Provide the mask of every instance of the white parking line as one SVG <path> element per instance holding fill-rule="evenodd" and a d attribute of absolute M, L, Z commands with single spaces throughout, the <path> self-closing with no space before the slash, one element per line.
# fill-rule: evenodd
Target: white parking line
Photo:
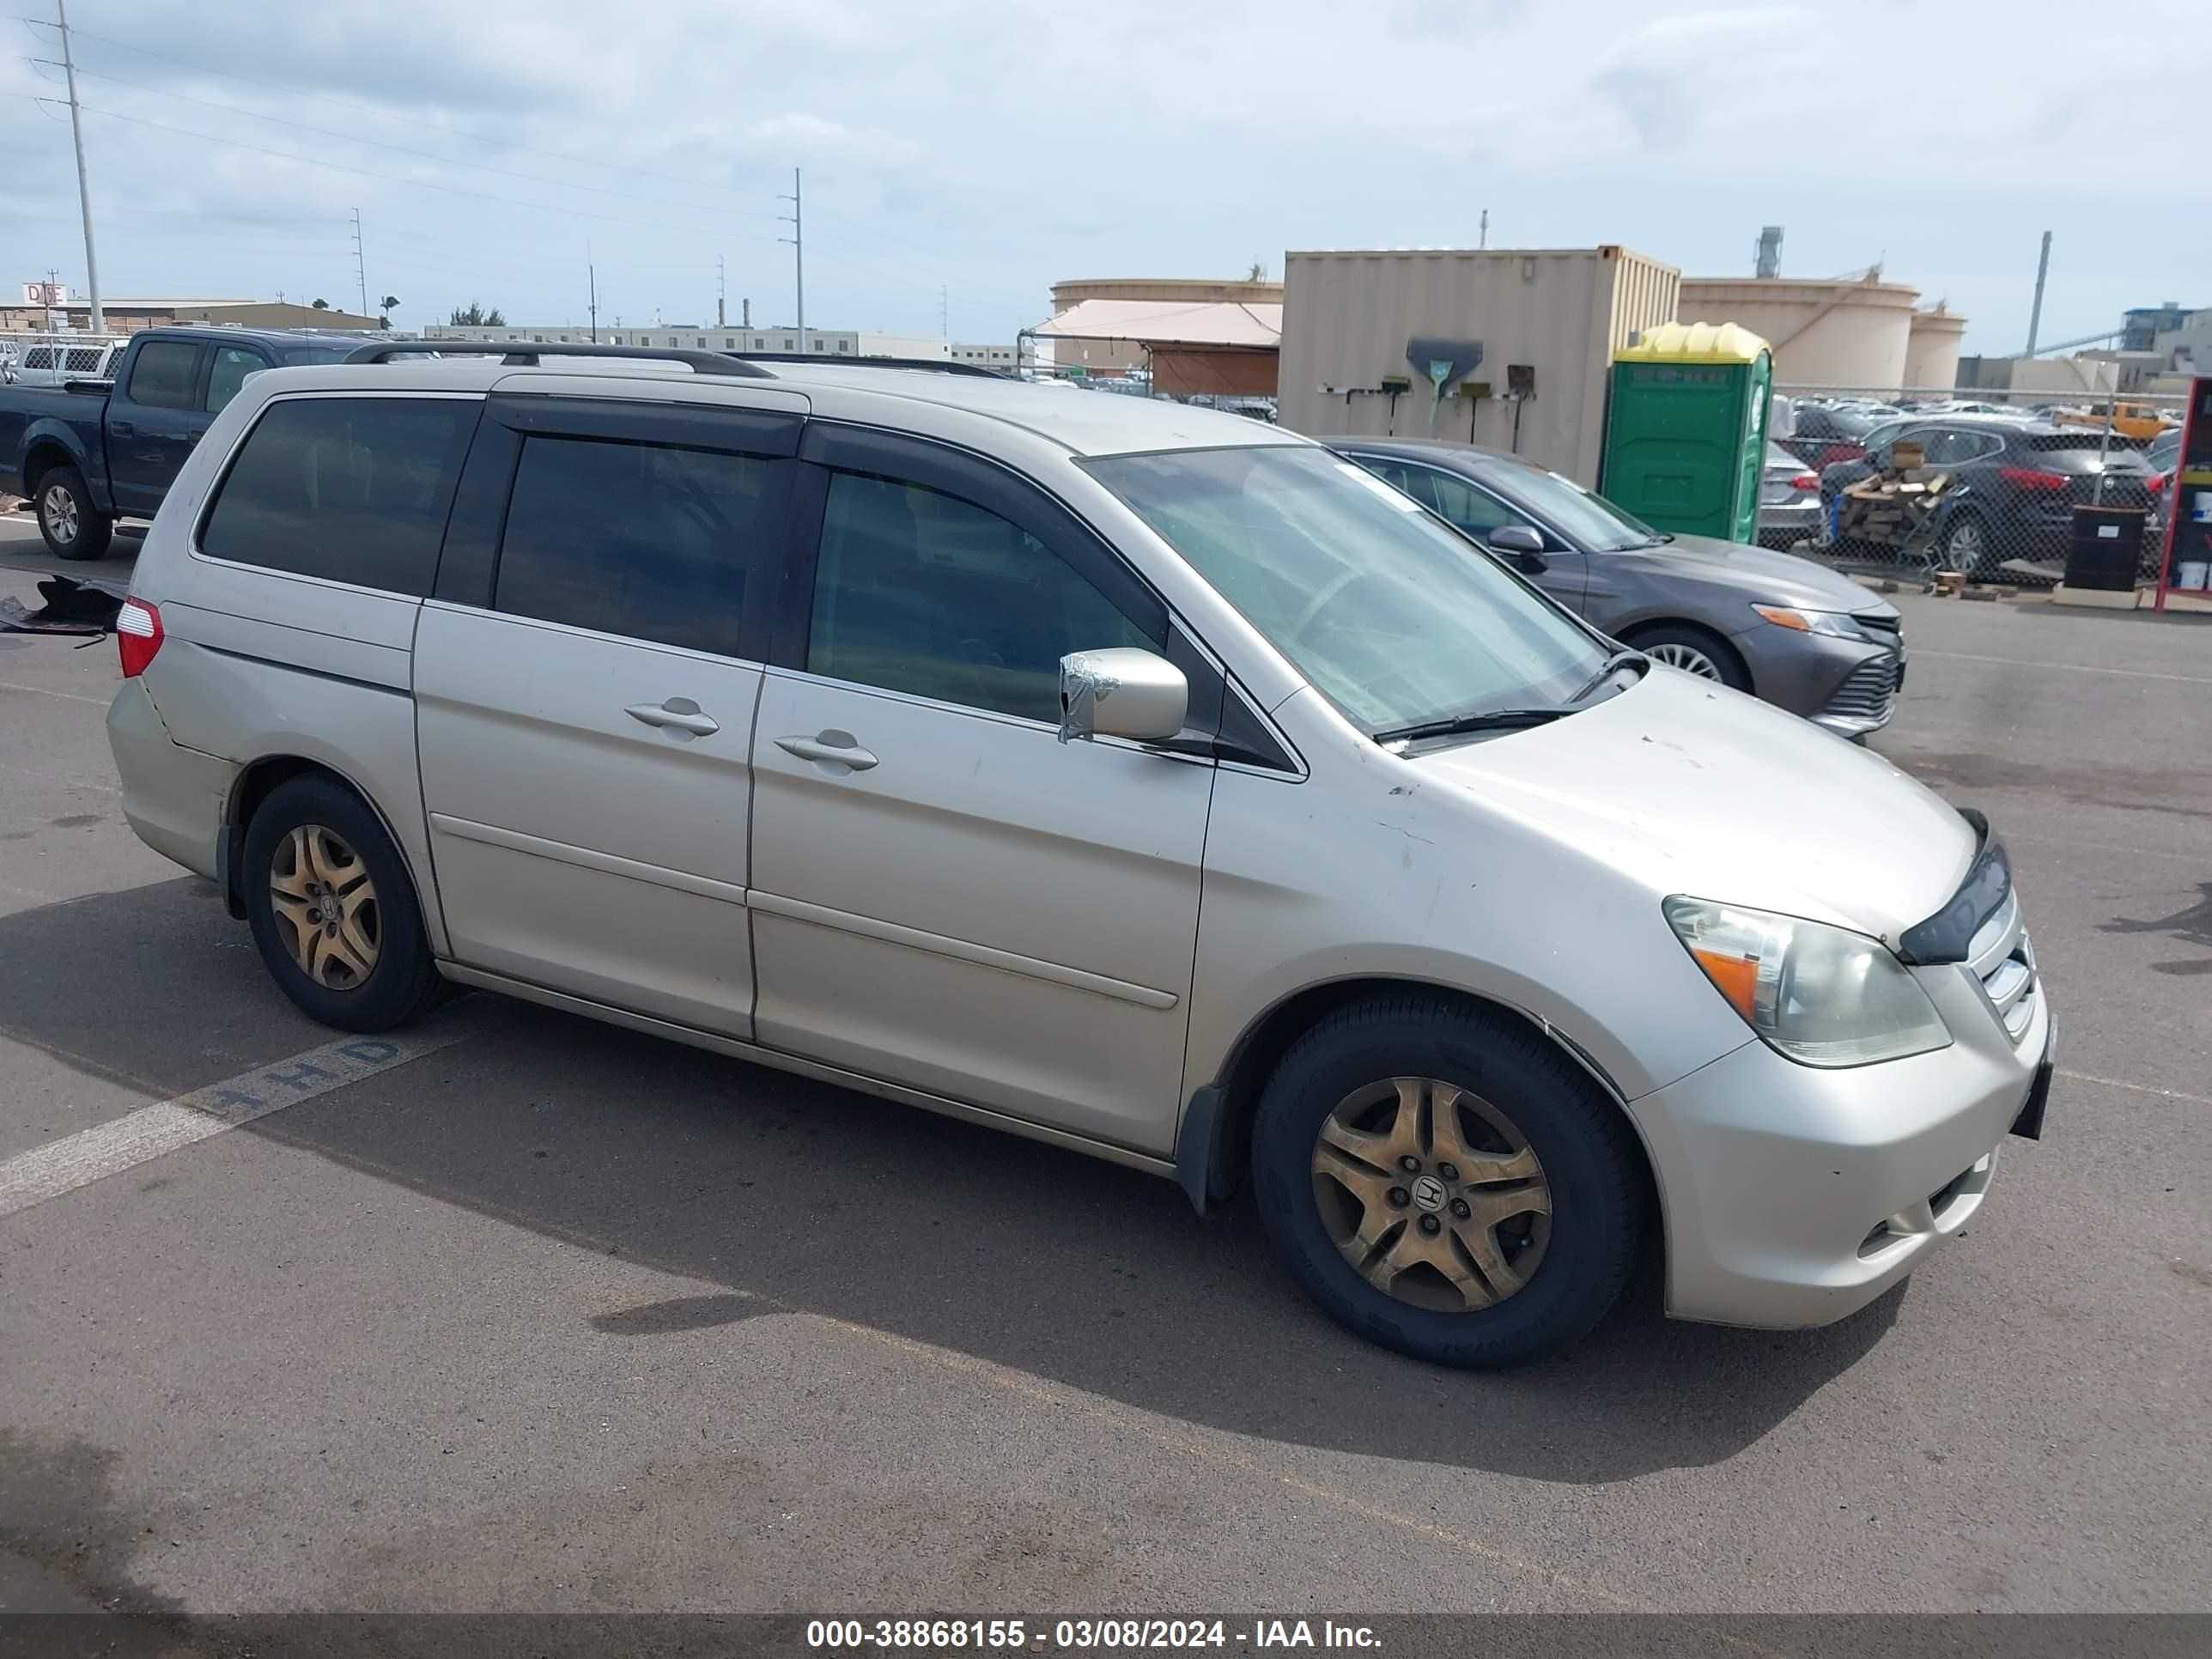
<path fill-rule="evenodd" d="M 2212 678 L 2094 665 L 2044 662 L 1929 648 L 1915 646 L 1911 652 L 1913 658 L 1925 657 L 2051 670 L 2083 672 L 2185 684 L 2212 685 Z"/>
<path fill-rule="evenodd" d="M 0 681 L 0 690 L 10 690 L 64 700 L 75 701 L 104 708 L 109 705 L 111 699 L 70 693 L 14 682 Z"/>
<path fill-rule="evenodd" d="M 425 1030 L 384 1036 L 352 1036 L 328 1043 L 174 1098 L 152 1104 L 0 1163 L 0 1217 L 6 1217 L 275 1112 L 403 1065 L 459 1042 L 475 1029 L 468 1020 L 448 1016 Z"/>

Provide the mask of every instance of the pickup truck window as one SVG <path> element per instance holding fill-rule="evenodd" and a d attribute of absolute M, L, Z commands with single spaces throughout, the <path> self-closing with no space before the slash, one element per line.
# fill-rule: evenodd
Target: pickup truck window
<path fill-rule="evenodd" d="M 204 408 L 210 412 L 220 412 L 237 392 L 248 374 L 270 366 L 264 358 L 255 350 L 234 346 L 217 347 L 204 401 Z"/>
<path fill-rule="evenodd" d="M 202 529 L 199 550 L 211 557 L 417 596 L 430 592 L 448 505 L 482 405 L 469 398 L 301 398 L 272 402 L 247 437 L 217 491 Z"/>
<path fill-rule="evenodd" d="M 200 347 L 187 341 L 155 340 L 143 343 L 137 353 L 125 392 L 126 400 L 148 406 L 181 409 L 195 408 L 195 386 Z"/>

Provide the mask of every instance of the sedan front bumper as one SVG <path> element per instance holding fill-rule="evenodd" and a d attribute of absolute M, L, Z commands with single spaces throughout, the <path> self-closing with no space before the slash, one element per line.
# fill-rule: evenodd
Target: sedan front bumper
<path fill-rule="evenodd" d="M 1767 1328 L 1827 1324 L 1862 1309 L 1907 1275 L 1941 1240 L 1960 1231 L 1978 1210 L 1995 1170 L 1997 1147 L 2021 1115 L 2051 1039 L 2051 1017 L 2039 987 L 2030 1018 L 2015 1042 L 1969 967 L 1955 964 L 1914 970 L 1953 1034 L 1952 1046 L 1934 1053 L 1860 1067 L 1826 1071 L 1795 1064 L 1756 1039 L 1674 1084 L 1632 1103 L 1631 1109 L 1654 1158 L 1667 1221 L 1667 1311 L 1680 1318 Z"/>
<path fill-rule="evenodd" d="M 1759 622 L 1730 640 L 1747 665 L 1755 695 L 1844 737 L 1858 737 L 1881 728 L 1893 718 L 1906 661 L 1901 642 L 1897 645 L 1838 638 Z"/>

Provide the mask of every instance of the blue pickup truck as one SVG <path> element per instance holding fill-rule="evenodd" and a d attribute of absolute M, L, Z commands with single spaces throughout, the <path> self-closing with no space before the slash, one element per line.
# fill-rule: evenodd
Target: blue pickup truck
<path fill-rule="evenodd" d="M 95 560 L 106 551 L 118 519 L 152 519 L 194 444 L 251 373 L 274 367 L 338 362 L 365 342 L 361 337 L 205 327 L 155 327 L 132 334 L 110 380 L 73 380 L 58 386 L 0 386 L 0 492 L 31 500 L 44 540 L 58 560 Z"/>

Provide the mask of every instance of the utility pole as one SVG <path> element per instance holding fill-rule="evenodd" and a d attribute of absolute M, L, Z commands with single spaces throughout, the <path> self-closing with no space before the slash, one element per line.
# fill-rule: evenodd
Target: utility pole
<path fill-rule="evenodd" d="M 750 319 L 750 300 L 748 296 L 741 300 L 741 326 L 748 331 L 751 327 Z"/>
<path fill-rule="evenodd" d="M 597 304 L 595 269 L 590 244 L 587 239 L 587 278 L 588 307 L 591 326 L 591 337 L 593 343 L 598 343 L 598 331 L 597 319 L 599 308 Z"/>
<path fill-rule="evenodd" d="M 93 223 L 70 34 L 66 15 L 65 0 L 56 0 L 76 166 L 86 258 L 89 329 L 94 332 L 105 332 L 105 319 L 95 254 Z"/>
<path fill-rule="evenodd" d="M 1480 222 L 1480 234 L 1479 247 L 1486 250 L 1487 244 L 1487 230 L 1488 211 L 1486 207 L 1481 210 Z"/>
<path fill-rule="evenodd" d="M 723 256 L 717 255 L 717 296 L 716 325 L 717 328 L 726 328 L 726 290 L 725 259 Z"/>
<path fill-rule="evenodd" d="M 356 264 L 362 315 L 366 316 L 371 315 L 368 302 L 362 220 L 360 210 L 356 207 L 353 211 L 353 237 L 356 256 Z"/>
<path fill-rule="evenodd" d="M 793 237 L 778 239 L 794 246 L 794 270 L 797 331 L 799 352 L 807 351 L 804 306 L 803 244 L 803 214 L 801 175 L 799 168 L 793 167 L 793 191 L 787 195 L 779 195 L 778 199 L 792 201 L 794 211 L 789 216 L 778 216 L 779 219 L 794 225 Z"/>
<path fill-rule="evenodd" d="M 2025 356 L 2032 357 L 2035 355 L 2052 237 L 2052 233 L 2047 230 L 2043 233 Z"/>

